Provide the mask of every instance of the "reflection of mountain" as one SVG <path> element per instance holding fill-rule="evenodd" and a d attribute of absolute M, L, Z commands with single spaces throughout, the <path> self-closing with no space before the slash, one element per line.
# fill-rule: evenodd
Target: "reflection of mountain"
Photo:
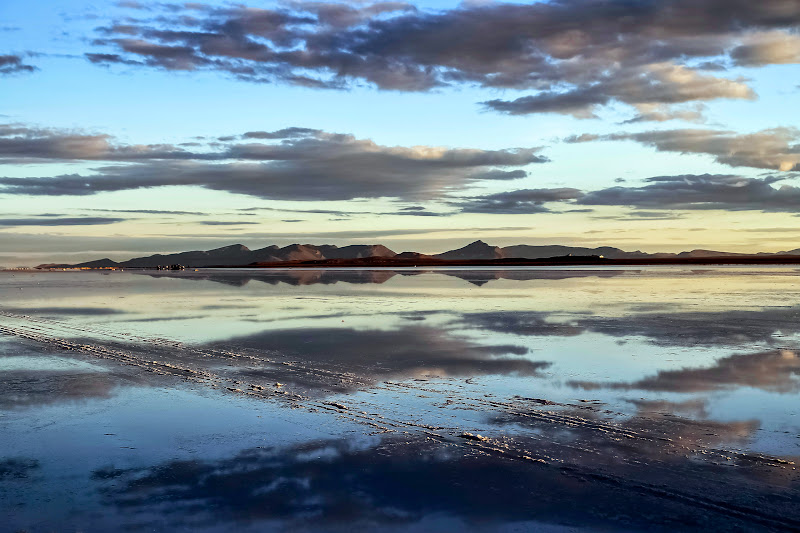
<path fill-rule="evenodd" d="M 92 473 L 106 504 L 137 516 L 155 529 L 250 526 L 257 530 L 296 531 L 411 530 L 415 531 L 486 530 L 565 531 L 564 527 L 606 531 L 745 531 L 796 527 L 795 509 L 799 499 L 796 485 L 777 487 L 764 478 L 746 477 L 749 470 L 694 463 L 680 454 L 664 453 L 665 466 L 656 461 L 627 464 L 617 456 L 603 471 L 592 458 L 584 465 L 558 462 L 558 467 L 499 457 L 426 440 L 407 438 L 384 440 L 374 447 L 356 448 L 342 440 L 318 441 L 285 448 L 250 449 L 225 459 L 167 462 L 147 468 L 122 469 L 111 467 Z M 563 459 L 576 446 L 549 448 L 545 451 Z M 637 450 L 629 446 L 627 453 L 634 456 Z M 614 442 L 620 452 L 626 444 Z"/>
<path fill-rule="evenodd" d="M 397 272 L 389 270 L 364 270 L 360 269 L 344 270 L 320 269 L 294 269 L 280 270 L 271 269 L 267 270 L 214 270 L 171 272 L 167 271 L 149 271 L 146 275 L 157 278 L 164 277 L 176 277 L 182 279 L 201 281 L 210 281 L 228 285 L 241 287 L 252 281 L 264 282 L 271 285 L 286 284 L 296 286 L 301 286 L 319 284 L 335 284 L 340 282 L 354 284 L 381 284 L 395 276 Z"/>
<path fill-rule="evenodd" d="M 149 271 L 144 274 L 153 277 L 177 277 L 181 279 L 212 281 L 233 286 L 243 286 L 252 280 L 274 285 L 282 283 L 298 286 L 303 285 L 344 283 L 359 284 L 382 284 L 397 275 L 406 276 L 415 276 L 423 274 L 438 274 L 459 278 L 479 286 L 493 280 L 505 279 L 519 281 L 542 280 L 554 280 L 589 277 L 600 277 L 605 278 L 623 275 L 630 272 L 622 270 L 482 270 L 478 269 L 450 270 L 430 270 L 420 269 L 398 270 L 382 269 L 378 270 L 360 269 L 304 269 L 220 270 L 186 271 L 175 272 L 167 271 Z"/>
<path fill-rule="evenodd" d="M 796 352 L 787 350 L 777 350 L 768 352 L 734 355 L 718 359 L 713 367 L 658 371 L 657 375 L 632 382 L 612 382 L 608 383 L 572 381 L 569 385 L 589 390 L 604 388 L 629 390 L 633 389 L 655 391 L 687 393 L 709 391 L 733 387 L 751 387 L 779 393 L 796 392 L 800 390 L 800 358 Z"/>
<path fill-rule="evenodd" d="M 368 380 L 413 378 L 424 375 L 455 376 L 469 376 L 495 374 L 514 374 L 534 376 L 550 363 L 532 361 L 524 357 L 528 350 L 523 347 L 511 345 L 480 345 L 467 339 L 454 336 L 443 330 L 419 326 L 410 326 L 395 330 L 364 330 L 328 328 L 315 328 L 269 331 L 250 336 L 230 339 L 214 343 L 213 347 L 229 349 L 243 348 L 264 353 L 278 352 L 290 359 L 300 361 L 312 368 L 356 376 Z M 312 373 L 302 376 L 287 369 L 283 379 L 297 383 L 297 379 L 312 380 L 304 385 L 316 388 L 320 386 L 347 389 L 348 384 L 339 380 L 318 383 L 313 379 L 326 380 L 325 376 L 316 376 Z M 270 377 L 285 370 L 270 368 L 267 372 Z M 260 371 L 253 371 L 249 375 L 254 378 Z"/>
<path fill-rule="evenodd" d="M 340 271 L 319 269 L 321 270 L 289 270 L 276 272 L 272 275 L 268 276 L 257 275 L 251 278 L 255 280 L 273 285 L 284 283 L 292 285 L 335 284 L 341 282 L 355 284 L 382 284 L 395 276 L 396 272 L 385 270 L 374 271 L 366 270 Z"/>
<path fill-rule="evenodd" d="M 478 286 L 482 286 L 490 281 L 504 279 L 518 281 L 547 280 L 557 280 L 588 277 L 608 278 L 626 274 L 625 270 L 507 270 L 492 270 L 474 269 L 454 270 L 448 269 L 446 270 L 430 270 L 436 273 L 459 278 Z"/>

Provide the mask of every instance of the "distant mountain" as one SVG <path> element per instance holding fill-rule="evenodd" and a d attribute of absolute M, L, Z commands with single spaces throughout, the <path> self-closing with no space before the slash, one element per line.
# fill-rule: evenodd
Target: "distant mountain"
<path fill-rule="evenodd" d="M 647 253 L 639 251 L 628 252 L 618 248 L 605 246 L 592 248 L 555 245 L 534 246 L 530 245 L 516 245 L 503 247 L 491 246 L 480 239 L 461 248 L 433 255 L 409 251 L 398 254 L 381 244 L 365 245 L 352 245 L 341 247 L 332 245 L 293 244 L 282 247 L 273 245 L 252 251 L 241 243 L 205 251 L 192 251 L 169 254 L 158 254 L 117 262 L 107 258 L 73 265 L 61 264 L 44 264 L 37 268 L 112 268 L 116 267 L 145 268 L 178 264 L 188 267 L 241 266 L 280 262 L 363 260 L 377 264 L 384 259 L 391 259 L 399 263 L 429 262 L 433 260 L 468 261 L 528 259 L 532 260 L 570 257 L 583 257 L 599 256 L 609 259 L 623 260 L 652 259 L 699 260 L 717 257 L 763 257 L 793 255 L 800 255 L 800 248 L 776 254 L 763 253 L 745 254 L 698 249 L 677 253 Z"/>
<path fill-rule="evenodd" d="M 505 257 L 501 248 L 495 246 L 491 246 L 480 240 L 478 240 L 462 248 L 434 255 L 435 258 L 447 260 L 483 260 L 500 259 Z"/>
<path fill-rule="evenodd" d="M 648 254 L 639 251 L 631 252 L 626 252 L 620 249 L 612 247 L 599 247 L 595 248 L 579 247 L 573 247 L 557 245 L 537 246 L 517 245 L 505 247 L 501 249 L 504 258 L 537 259 L 566 256 L 601 256 L 611 259 L 627 259 L 648 257 Z"/>
<path fill-rule="evenodd" d="M 352 245 L 339 248 L 333 247 L 331 251 L 324 251 L 325 259 L 348 259 L 372 257 L 394 257 L 399 254 L 382 245 Z"/>
<path fill-rule="evenodd" d="M 198 267 L 220 265 L 233 265 L 248 264 L 253 253 L 246 246 L 239 244 L 228 246 L 207 251 L 193 251 L 171 254 L 157 254 L 150 256 L 133 259 L 119 263 L 119 266 L 135 268 L 152 267 L 163 265 L 181 264 L 187 266 Z"/>
<path fill-rule="evenodd" d="M 105 259 L 96 260 L 83 263 L 74 266 L 85 268 L 105 268 L 116 267 L 120 266 L 120 264 L 108 258 L 103 258 Z M 59 265 L 53 265 L 56 266 L 61 266 Z"/>
<path fill-rule="evenodd" d="M 685 257 L 697 258 L 708 257 L 725 257 L 738 256 L 749 255 L 751 254 L 746 254 L 727 252 L 712 251 L 712 250 L 695 249 L 687 252 L 683 252 L 676 254 L 676 257 L 682 258 Z"/>
<path fill-rule="evenodd" d="M 502 259 L 541 259 L 568 256 L 601 256 L 612 259 L 622 259 L 645 258 L 651 255 L 639 251 L 627 252 L 617 248 L 609 247 L 588 248 L 557 245 L 534 246 L 528 245 L 518 245 L 503 247 L 491 246 L 480 240 L 461 248 L 432 256 L 440 259 L 453 260 L 479 260 Z"/>
<path fill-rule="evenodd" d="M 398 254 L 383 245 L 353 245 L 342 247 L 331 245 L 294 244 L 283 247 L 273 245 L 252 251 L 241 243 L 206 251 L 192 251 L 169 254 L 155 254 L 150 256 L 135 258 L 119 263 L 107 258 L 73 265 L 61 264 L 40 265 L 40 268 L 109 268 L 113 267 L 142 268 L 152 268 L 162 265 L 183 265 L 189 267 L 232 266 L 244 266 L 256 263 L 264 263 L 290 261 L 304 261 L 334 259 L 359 259 L 371 257 L 391 258 Z"/>

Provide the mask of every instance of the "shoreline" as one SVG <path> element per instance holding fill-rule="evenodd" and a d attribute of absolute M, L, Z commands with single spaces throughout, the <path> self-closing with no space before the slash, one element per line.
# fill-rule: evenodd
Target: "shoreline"
<path fill-rule="evenodd" d="M 565 257 L 538 259 L 524 259 L 448 260 L 427 259 L 413 260 L 395 260 L 379 258 L 290 261 L 270 262 L 241 265 L 182 265 L 184 269 L 206 268 L 235 269 L 352 268 L 410 268 L 449 267 L 511 267 L 540 266 L 578 266 L 582 267 L 601 266 L 660 266 L 701 265 L 705 266 L 718 265 L 800 265 L 800 255 L 781 255 L 779 256 L 719 256 L 684 258 L 609 259 L 595 256 Z M 28 272 L 32 271 L 97 270 L 159 270 L 158 267 L 65 267 L 47 268 L 33 267 L 26 269 L 7 269 L 3 271 Z"/>

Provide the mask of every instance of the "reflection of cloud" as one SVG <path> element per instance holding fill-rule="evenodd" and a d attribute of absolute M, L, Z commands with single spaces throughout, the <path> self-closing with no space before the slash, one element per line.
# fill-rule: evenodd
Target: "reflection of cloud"
<path fill-rule="evenodd" d="M 257 350 L 263 353 L 278 352 L 286 357 L 298 360 L 315 368 L 338 372 L 337 377 L 356 375 L 363 379 L 408 378 L 424 375 L 452 376 L 502 374 L 518 374 L 533 377 L 550 363 L 533 361 L 520 357 L 528 352 L 527 348 L 511 345 L 481 345 L 434 328 L 419 326 L 407 326 L 397 330 L 364 330 L 325 328 L 267 331 L 253 335 L 217 342 L 212 345 L 234 350 L 238 347 Z M 281 372 L 288 372 L 280 378 L 297 383 L 297 379 L 315 379 L 314 374 L 302 375 L 280 368 L 265 370 L 271 377 Z M 347 384 L 336 379 L 333 383 L 324 383 L 324 387 L 347 388 Z M 258 376 L 262 371 L 250 371 L 251 376 Z M 319 383 L 313 382 L 306 385 L 318 388 Z"/>
<path fill-rule="evenodd" d="M 602 530 L 644 531 L 663 524 L 685 530 L 712 522 L 718 530 L 752 530 L 766 523 L 779 527 L 794 524 L 795 486 L 785 487 L 781 497 L 772 497 L 776 488 L 763 479 L 747 478 L 747 470 L 693 464 L 680 454 L 664 453 L 665 466 L 655 461 L 625 463 L 611 453 L 604 469 L 597 468 L 597 450 L 586 456 L 586 463 L 561 463 L 556 467 L 503 458 L 408 437 L 398 440 L 384 439 L 375 448 L 355 449 L 342 440 L 313 442 L 281 449 L 250 449 L 229 458 L 200 461 L 170 461 L 147 468 L 103 468 L 92 473 L 105 502 L 152 525 L 152 520 L 166 521 L 169 529 L 227 524 L 295 531 L 373 530 L 392 527 L 442 530 L 441 517 L 494 531 L 515 528 L 548 531 L 546 524 Z M 609 439 L 616 452 L 637 455 L 635 446 Z M 555 454 L 575 454 L 575 445 L 547 450 Z"/>
<path fill-rule="evenodd" d="M 471 313 L 463 315 L 462 320 L 473 327 L 521 335 L 559 335 L 568 330 L 578 334 L 582 332 L 594 332 L 614 337 L 625 338 L 641 336 L 656 344 L 669 346 L 724 345 L 729 346 L 758 343 L 774 344 L 776 332 L 786 335 L 800 333 L 800 324 L 797 320 L 798 308 L 769 308 L 749 311 L 743 310 L 699 312 L 668 312 L 668 307 L 644 304 L 631 309 L 640 312 L 621 316 L 574 316 L 569 323 L 547 321 L 548 312 Z"/>
<path fill-rule="evenodd" d="M 619 457 L 634 462 L 647 458 L 673 464 L 677 471 L 684 455 L 676 455 L 676 446 L 695 453 L 697 448 L 728 449 L 732 446 L 746 447 L 760 427 L 759 420 L 718 421 L 705 418 L 704 403 L 696 400 L 683 402 L 650 401 L 642 400 L 634 402 L 638 412 L 625 420 L 608 423 L 600 410 L 570 407 L 556 411 L 555 420 L 551 417 L 526 416 L 526 411 L 516 414 L 505 414 L 492 418 L 493 423 L 501 426 L 512 424 L 535 430 L 538 436 L 554 442 L 567 442 L 579 445 L 578 449 L 598 451 L 602 450 L 602 457 L 594 459 L 614 463 Z M 566 417 L 566 422 L 570 427 L 567 438 L 560 417 Z M 681 412 L 689 412 L 690 417 L 682 416 Z M 619 436 L 626 437 L 620 441 Z"/>
<path fill-rule="evenodd" d="M 0 481 L 4 478 L 22 479 L 28 477 L 30 472 L 40 467 L 40 462 L 34 459 L 16 458 L 10 458 L 8 459 L 0 460 Z"/>
<path fill-rule="evenodd" d="M 636 406 L 638 414 L 648 416 L 679 413 L 689 416 L 694 419 L 703 419 L 708 417 L 707 404 L 706 400 L 696 399 L 692 399 L 684 401 L 676 402 L 660 400 L 629 399 L 628 402 Z"/>
<path fill-rule="evenodd" d="M 49 315 L 65 315 L 88 316 L 95 316 L 117 314 L 123 314 L 127 311 L 103 307 L 40 307 L 29 308 L 1 306 L 0 311 L 22 314 Z"/>
<path fill-rule="evenodd" d="M 576 336 L 584 333 L 585 329 L 575 324 L 552 322 L 548 320 L 549 313 L 543 312 L 528 312 L 520 313 L 498 312 L 490 312 L 486 313 L 475 313 L 462 315 L 460 321 L 470 327 L 499 332 L 505 332 L 517 335 L 530 336 Z"/>
<path fill-rule="evenodd" d="M 788 393 L 800 390 L 800 358 L 796 352 L 788 350 L 773 351 L 729 356 L 717 360 L 714 366 L 706 368 L 688 368 L 659 371 L 656 375 L 633 382 L 611 382 L 607 383 L 572 381 L 568 385 L 589 390 L 603 388 L 629 390 L 636 389 L 653 391 L 676 392 L 685 393 L 707 391 L 733 387 L 751 387 L 779 393 Z"/>
<path fill-rule="evenodd" d="M 110 398 L 117 382 L 113 375 L 103 372 L 86 372 L 74 373 L 66 371 L 48 371 L 33 370 L 29 371 L 4 371 L 0 373 L 0 408 L 6 409 L 80 401 L 97 398 L 101 399 Z"/>

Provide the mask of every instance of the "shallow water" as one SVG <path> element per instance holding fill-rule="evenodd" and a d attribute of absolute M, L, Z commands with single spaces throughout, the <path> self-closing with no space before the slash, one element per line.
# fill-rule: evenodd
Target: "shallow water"
<path fill-rule="evenodd" d="M 800 271 L 793 267 L 639 267 L 596 270 L 575 268 L 311 270 L 201 270 L 178 272 L 0 272 L 0 507 L 8 530 L 173 530 L 177 528 L 216 531 L 395 529 L 622 530 L 789 530 L 800 527 L 797 463 L 800 453 Z"/>

